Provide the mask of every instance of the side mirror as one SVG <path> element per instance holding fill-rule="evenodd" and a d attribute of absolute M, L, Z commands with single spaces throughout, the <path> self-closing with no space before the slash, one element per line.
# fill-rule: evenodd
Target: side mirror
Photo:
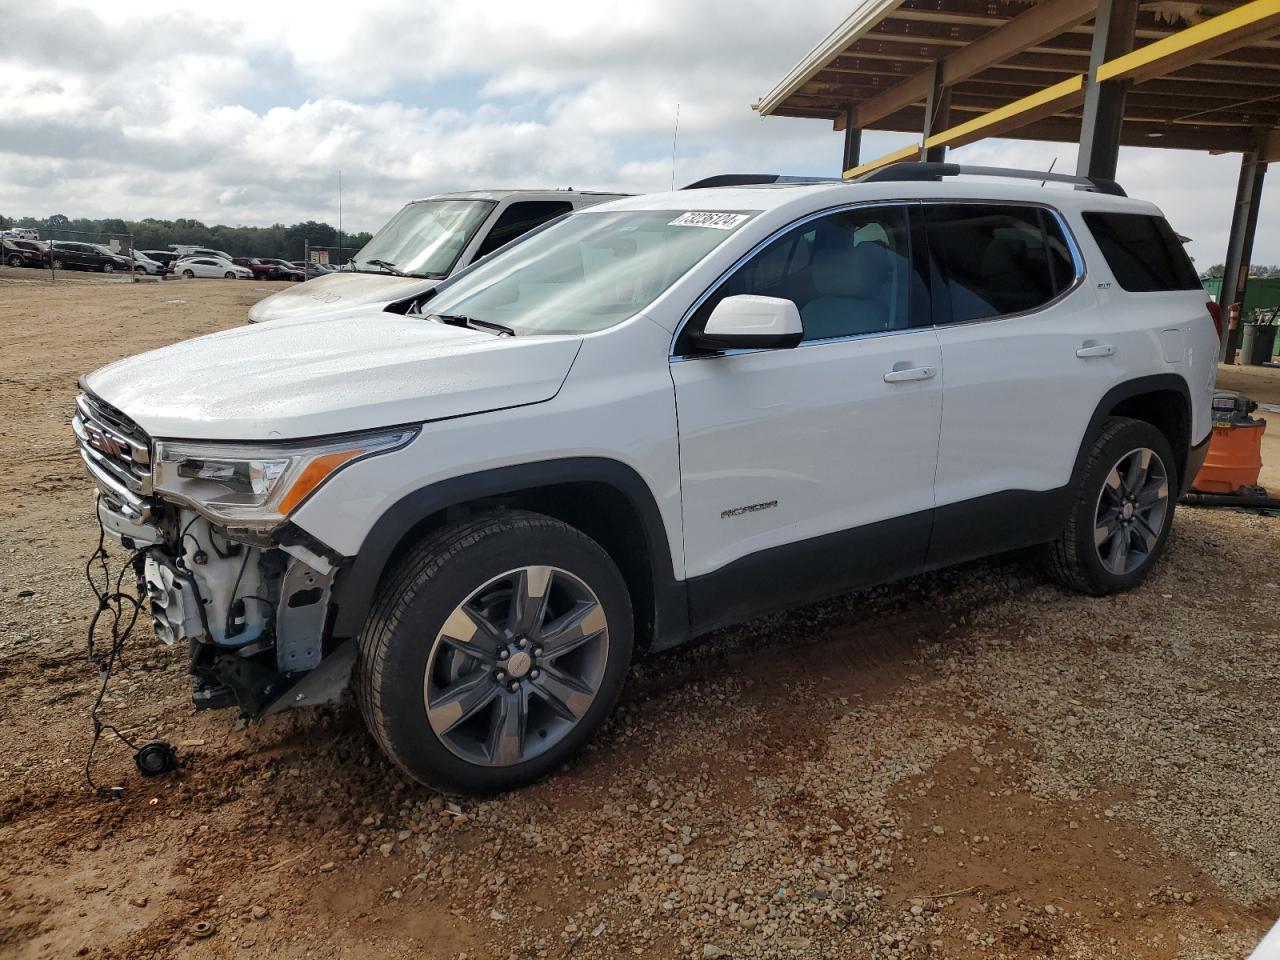
<path fill-rule="evenodd" d="M 694 344 L 700 348 L 710 350 L 792 348 L 799 344 L 803 337 L 803 326 L 797 306 L 792 300 L 744 294 L 726 297 L 714 308 L 702 331 L 694 337 Z"/>

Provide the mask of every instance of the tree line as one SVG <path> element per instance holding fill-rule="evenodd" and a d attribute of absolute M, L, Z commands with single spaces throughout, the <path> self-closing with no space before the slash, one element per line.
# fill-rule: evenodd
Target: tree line
<path fill-rule="evenodd" d="M 1249 278 L 1259 279 L 1280 278 L 1280 265 L 1251 264 L 1248 273 Z M 1225 265 L 1220 263 L 1210 267 L 1202 276 L 1210 278 L 1221 278 L 1225 271 Z"/>
<path fill-rule="evenodd" d="M 139 220 L 70 218 L 63 214 L 54 214 L 45 218 L 0 216 L 0 229 L 29 228 L 37 230 L 43 239 L 106 243 L 113 238 L 122 240 L 132 235 L 135 250 L 165 250 L 172 244 L 188 244 L 220 249 L 234 256 L 273 257 L 299 261 L 304 255 L 304 243 L 309 241 L 312 246 L 337 248 L 339 244 L 337 229 L 327 223 L 311 221 L 287 225 L 277 223 L 267 227 L 211 225 L 192 219 L 163 220 L 152 218 Z M 341 239 L 342 257 L 332 257 L 333 261 L 342 262 L 359 250 L 372 236 L 367 232 L 354 233 L 344 232 Z"/>

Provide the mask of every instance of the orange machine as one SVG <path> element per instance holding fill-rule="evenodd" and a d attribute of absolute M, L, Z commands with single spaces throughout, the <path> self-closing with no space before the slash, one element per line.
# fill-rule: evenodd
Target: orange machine
<path fill-rule="evenodd" d="M 1261 441 L 1267 425 L 1265 420 L 1251 417 L 1258 405 L 1241 394 L 1229 391 L 1217 391 L 1214 396 L 1212 407 L 1213 429 L 1207 456 L 1191 487 L 1193 493 L 1223 496 L 1265 497 L 1266 493 L 1257 485 L 1261 467 Z"/>

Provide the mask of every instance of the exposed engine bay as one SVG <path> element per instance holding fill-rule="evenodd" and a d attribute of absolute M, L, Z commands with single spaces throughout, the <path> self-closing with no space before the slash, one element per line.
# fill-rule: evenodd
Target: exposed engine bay
<path fill-rule="evenodd" d="M 139 595 L 151 617 L 156 638 L 169 645 L 189 643 L 194 704 L 201 709 L 237 706 L 243 715 L 254 716 L 337 699 L 346 683 L 353 657 L 349 655 L 325 656 L 325 631 L 330 588 L 337 570 L 332 562 L 302 543 L 289 544 L 265 539 L 258 543 L 235 538 L 194 511 L 159 503 L 144 523 L 129 519 L 104 495 L 99 495 L 98 512 L 106 534 L 135 552 Z M 324 677 L 312 673 L 325 659 Z"/>

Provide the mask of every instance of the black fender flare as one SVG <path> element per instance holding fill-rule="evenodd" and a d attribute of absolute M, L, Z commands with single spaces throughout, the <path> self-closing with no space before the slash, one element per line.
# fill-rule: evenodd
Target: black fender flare
<path fill-rule="evenodd" d="M 1191 433 L 1194 422 L 1190 391 L 1185 377 L 1174 373 L 1163 373 L 1140 377 L 1117 384 L 1105 393 L 1097 405 L 1085 431 L 1071 475 L 1071 490 L 1076 489 L 1080 481 L 1092 444 L 1102 429 L 1102 425 L 1115 407 L 1127 399 L 1146 394 L 1165 391 L 1171 391 L 1180 395 L 1184 401 L 1188 424 L 1188 434 L 1184 439 L 1185 446 L 1184 453 L 1189 452 L 1193 445 Z M 1178 464 L 1179 471 L 1184 468 L 1186 464 Z M 1186 479 L 1179 477 L 1180 487 Z"/>
<path fill-rule="evenodd" d="M 688 607 L 684 580 L 675 580 L 670 543 L 656 498 L 647 483 L 632 467 L 610 458 L 576 457 L 518 464 L 450 478 L 413 490 L 387 509 L 368 532 L 357 554 L 342 566 L 333 588 L 330 636 L 339 639 L 358 635 L 363 626 L 389 560 L 405 538 L 416 525 L 452 507 L 562 484 L 591 482 L 610 486 L 628 500 L 640 520 L 644 532 L 655 601 L 653 648 L 671 646 L 688 637 Z"/>

